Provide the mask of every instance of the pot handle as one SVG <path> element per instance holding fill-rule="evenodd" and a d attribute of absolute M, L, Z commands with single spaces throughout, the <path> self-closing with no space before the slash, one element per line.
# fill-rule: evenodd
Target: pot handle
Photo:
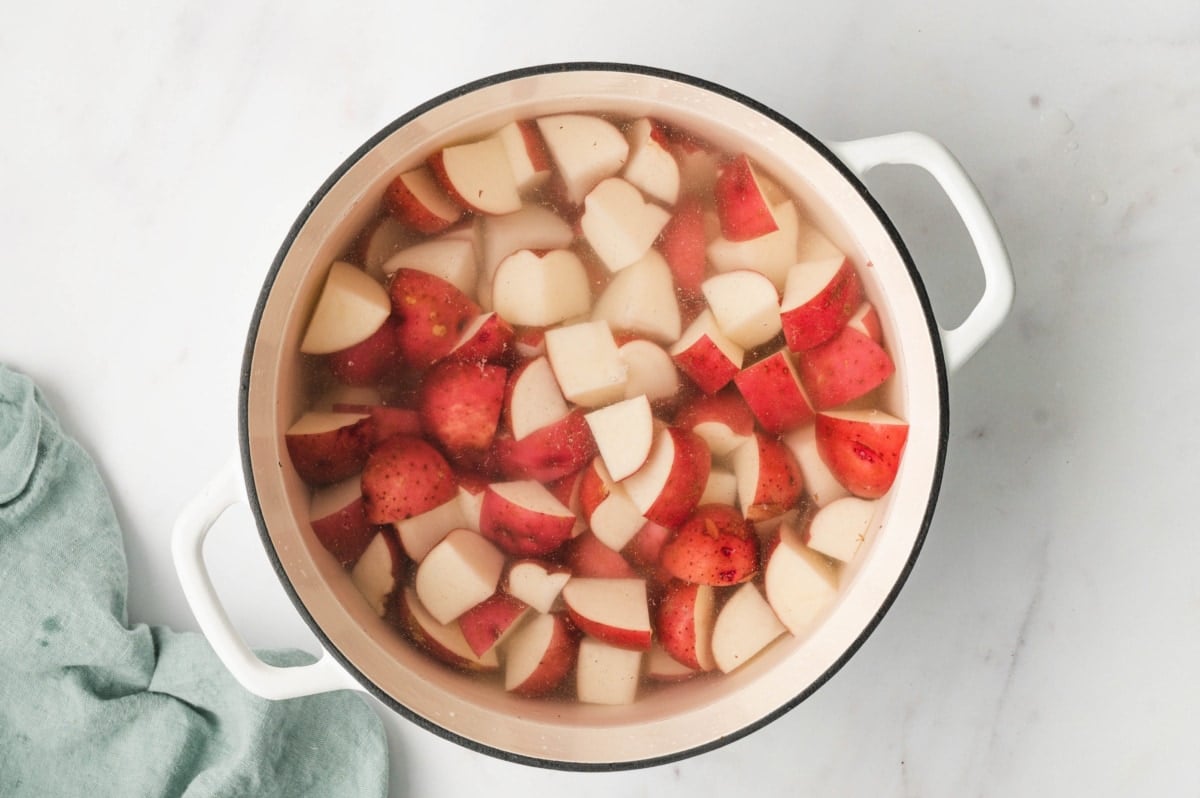
<path fill-rule="evenodd" d="M 203 555 L 203 544 L 214 523 L 232 505 L 247 501 L 238 457 L 233 457 L 220 471 L 182 510 L 174 525 L 172 539 L 172 556 L 185 597 L 202 631 L 220 660 L 243 687 L 261 697 L 273 700 L 292 698 L 343 689 L 363 689 L 334 658 L 324 651 L 316 662 L 304 666 L 279 667 L 266 664 L 252 651 L 233 626 L 211 581 Z"/>
<path fill-rule="evenodd" d="M 827 145 L 849 169 L 860 177 L 880 164 L 915 165 L 927 171 L 940 185 L 964 223 L 978 254 L 985 278 L 985 287 L 978 303 L 959 326 L 950 330 L 939 327 L 947 368 L 952 373 L 970 359 L 997 330 L 1011 309 L 1014 293 L 1014 279 L 1010 260 L 995 223 L 978 190 L 956 158 L 941 143 L 926 135 L 914 132 L 902 132 L 844 142 L 832 142 Z"/>

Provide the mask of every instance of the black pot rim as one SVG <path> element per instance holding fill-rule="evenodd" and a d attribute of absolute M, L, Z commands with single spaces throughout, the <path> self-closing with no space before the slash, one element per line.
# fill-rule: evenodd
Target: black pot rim
<path fill-rule="evenodd" d="M 942 480 L 949 434 L 948 376 L 938 327 L 925 286 L 908 250 L 889 217 L 860 180 L 828 147 L 792 120 L 757 101 L 719 84 L 680 72 L 630 63 L 581 61 L 542 64 L 497 73 L 451 89 L 410 110 L 380 130 L 352 153 L 322 184 L 293 223 L 269 269 L 252 315 L 243 357 L 239 386 L 238 416 L 240 452 L 248 502 L 272 566 L 294 606 L 325 649 L 374 697 L 413 723 L 445 739 L 470 749 L 505 761 L 556 770 L 583 772 L 621 771 L 664 765 L 718 749 L 771 723 L 800 704 L 833 677 L 860 648 L 892 606 L 912 570 L 929 531 Z M 884 601 L 856 639 L 826 671 L 801 692 L 771 712 L 733 732 L 706 743 L 666 755 L 613 763 L 573 762 L 527 756 L 471 740 L 422 717 L 388 695 L 341 653 L 308 611 L 289 578 L 270 538 L 255 484 L 250 455 L 248 420 L 249 385 L 254 351 L 262 315 L 280 267 L 300 231 L 319 202 L 354 164 L 386 137 L 430 109 L 478 89 L 523 78 L 561 72 L 605 72 L 630 73 L 682 83 L 737 101 L 787 129 L 823 156 L 857 192 L 885 230 L 902 258 L 922 309 L 933 350 L 940 402 L 937 450 L 928 503 L 908 559 Z"/>

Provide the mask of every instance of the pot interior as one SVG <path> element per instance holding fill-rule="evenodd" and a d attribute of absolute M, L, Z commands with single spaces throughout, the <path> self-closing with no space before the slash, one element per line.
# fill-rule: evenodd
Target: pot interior
<path fill-rule="evenodd" d="M 616 767 L 660 761 L 727 742 L 788 709 L 822 683 L 860 643 L 890 603 L 911 566 L 933 509 L 946 437 L 944 379 L 935 329 L 920 281 L 887 220 L 859 184 L 807 133 L 736 95 L 696 81 L 640 69 L 579 66 L 542 69 L 502 76 L 440 98 L 399 121 L 356 154 L 318 195 L 285 244 L 263 294 L 247 356 L 242 425 L 250 491 L 268 549 L 288 590 L 325 645 L 388 705 L 447 737 L 501 756 L 564 767 Z M 746 152 L 784 185 L 811 219 L 852 258 L 879 313 L 897 372 L 886 387 L 888 408 L 911 424 L 901 472 L 882 504 L 882 529 L 843 573 L 842 593 L 823 623 L 804 640 L 787 637 L 730 675 L 694 680 L 648 691 L 631 706 L 613 707 L 521 699 L 470 676 L 450 670 L 414 649 L 368 607 L 342 568 L 315 538 L 308 523 L 309 492 L 290 466 L 282 434 L 304 412 L 304 376 L 298 346 L 327 269 L 375 213 L 385 184 L 442 145 L 482 136 L 515 119 L 565 111 L 613 112 L 627 117 L 652 116 L 699 133 L 723 149 Z"/>

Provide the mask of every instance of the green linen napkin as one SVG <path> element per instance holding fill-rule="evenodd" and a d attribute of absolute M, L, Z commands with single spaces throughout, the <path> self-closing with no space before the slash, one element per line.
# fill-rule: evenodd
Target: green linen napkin
<path fill-rule="evenodd" d="M 127 571 L 122 538 L 108 494 L 90 457 L 63 429 L 31 380 L 0 365 L 0 795 L 6 798 L 208 796 L 385 796 L 387 789 L 387 747 L 381 721 L 360 695 L 345 691 L 273 703 L 248 693 L 230 676 L 201 635 L 127 623 Z M 263 659 L 279 666 L 313 661 L 303 652 L 264 652 Z"/>

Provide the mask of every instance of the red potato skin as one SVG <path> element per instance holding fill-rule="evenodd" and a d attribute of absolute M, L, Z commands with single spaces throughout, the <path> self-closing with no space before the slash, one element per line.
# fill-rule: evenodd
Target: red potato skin
<path fill-rule="evenodd" d="M 666 261 L 675 279 L 676 286 L 690 298 L 700 297 L 700 286 L 706 276 L 706 250 L 707 242 L 703 218 L 703 207 L 696 197 L 686 197 L 680 201 L 673 215 L 661 232 L 657 244 L 657 248 Z"/>
<path fill-rule="evenodd" d="M 383 441 L 370 453 L 362 472 L 362 486 L 365 512 L 369 523 L 386 524 L 412 517 L 428 511 L 448 501 L 456 495 L 457 488 L 452 469 L 446 460 L 432 445 L 417 437 L 398 435 Z"/>
<path fill-rule="evenodd" d="M 593 621 L 575 612 L 568 603 L 566 611 L 569 619 L 578 630 L 584 634 L 619 648 L 641 651 L 647 651 L 650 647 L 653 638 L 652 630 L 637 630 L 617 628 Z"/>
<path fill-rule="evenodd" d="M 656 568 L 660 560 L 661 550 L 672 534 L 672 530 L 654 522 L 648 520 L 629 542 L 624 550 L 632 561 L 643 568 Z"/>
<path fill-rule="evenodd" d="M 291 461 L 297 473 L 306 484 L 314 487 L 331 484 L 347 479 L 362 471 L 368 459 L 375 436 L 374 423 L 369 415 L 359 421 L 328 432 L 304 435 L 285 435 L 285 440 Z"/>
<path fill-rule="evenodd" d="M 510 363 L 514 355 L 516 334 L 514 328 L 498 314 L 492 313 L 471 338 L 457 346 L 447 355 L 448 359 L 470 362 L 506 365 Z"/>
<path fill-rule="evenodd" d="M 714 586 L 726 586 L 740 584 L 750 580 L 759 572 L 759 542 L 752 525 L 733 508 L 725 505 L 710 504 L 701 506 L 664 546 L 660 556 L 661 566 L 668 574 L 683 581 Z"/>
<path fill-rule="evenodd" d="M 335 412 L 368 413 L 374 422 L 374 441 L 378 443 L 395 435 L 421 436 L 423 434 L 419 412 L 413 409 L 380 405 L 371 405 L 336 403 L 330 408 Z"/>
<path fill-rule="evenodd" d="M 890 490 L 899 468 L 908 435 L 908 424 L 876 424 L 853 422 L 818 413 L 815 424 L 815 429 L 818 452 L 830 470 L 842 485 L 853 494 L 862 498 L 871 499 L 882 497 Z"/>
<path fill-rule="evenodd" d="M 697 505 L 707 482 L 711 468 L 711 453 L 705 441 L 693 432 L 677 428 L 667 428 L 673 439 L 676 452 L 674 463 L 661 493 L 654 503 L 644 513 L 645 519 L 674 529 L 688 519 Z"/>
<path fill-rule="evenodd" d="M 369 386 L 377 384 L 398 371 L 404 364 L 397 341 L 396 324 L 392 319 L 387 319 L 375 333 L 362 341 L 345 349 L 326 355 L 326 362 L 333 375 L 342 383 L 355 386 Z"/>
<path fill-rule="evenodd" d="M 475 662 L 466 659 L 456 654 L 426 635 L 421 628 L 408 604 L 405 590 L 399 589 L 394 592 L 393 607 L 389 610 L 388 617 L 392 624 L 407 633 L 414 644 L 437 659 L 453 667 L 463 670 L 475 672 L 482 672 L 488 669 Z"/>
<path fill-rule="evenodd" d="M 527 119 L 517 121 L 517 127 L 521 133 L 527 155 L 534 172 L 548 172 L 554 167 L 546 146 L 535 120 Z"/>
<path fill-rule="evenodd" d="M 784 360 L 785 352 L 779 351 L 742 370 L 735 376 L 734 381 L 746 404 L 763 429 L 772 433 L 779 434 L 809 423 L 813 419 L 814 411 L 801 387 L 796 381 Z"/>
<path fill-rule="evenodd" d="M 455 223 L 460 217 L 447 219 L 430 212 L 409 189 L 404 181 L 404 174 L 393 179 L 384 192 L 383 204 L 388 213 L 404 224 L 422 233 L 431 234 L 443 231 Z"/>
<path fill-rule="evenodd" d="M 538 557 L 555 551 L 570 538 L 575 519 L 542 515 L 527 508 L 514 505 L 490 489 L 485 492 L 481 508 L 481 534 L 509 554 L 518 557 Z"/>
<path fill-rule="evenodd" d="M 881 385 L 895 372 L 893 360 L 880 345 L 856 329 L 844 327 L 837 335 L 826 343 L 797 355 L 797 371 L 812 403 L 817 410 L 833 408 L 865 395 Z"/>
<path fill-rule="evenodd" d="M 781 312 L 782 326 L 788 348 L 795 352 L 807 350 L 826 342 L 841 330 L 863 301 L 863 290 L 856 271 L 850 261 L 846 259 L 828 286 L 805 304 L 793 309 Z"/>
<path fill-rule="evenodd" d="M 453 461 L 457 453 L 481 452 L 489 448 L 498 428 L 508 372 L 501 366 L 449 360 L 436 363 L 426 374 L 418 398 L 421 425 L 447 452 Z"/>
<path fill-rule="evenodd" d="M 657 606 L 654 615 L 654 626 L 658 641 L 669 655 L 679 662 L 695 670 L 702 670 L 696 651 L 696 617 L 695 606 L 697 594 L 700 588 L 699 584 L 673 580 L 667 587 Z M 715 619 L 707 619 L 710 623 Z"/>
<path fill-rule="evenodd" d="M 589 522 L 596 509 L 610 493 L 596 466 L 596 458 L 582 470 L 579 493 L 580 509 L 583 518 Z"/>
<path fill-rule="evenodd" d="M 634 578 L 638 575 L 621 553 L 614 551 L 601 542 L 591 531 L 587 530 L 570 541 L 565 548 L 565 563 L 574 576 L 592 578 Z"/>
<path fill-rule="evenodd" d="M 544 695 L 554 690 L 575 667 L 579 645 L 579 635 L 564 613 L 553 613 L 555 627 L 551 640 L 539 664 L 525 681 L 513 688 L 512 692 L 527 697 L 536 697 Z"/>
<path fill-rule="evenodd" d="M 739 367 L 728 359 L 706 334 L 700 337 L 693 345 L 673 356 L 676 366 L 687 376 L 706 394 L 714 394 L 729 383 L 738 372 Z"/>
<path fill-rule="evenodd" d="M 416 270 L 401 268 L 394 273 L 388 287 L 396 326 L 396 340 L 401 356 L 407 364 L 416 368 L 425 368 L 449 354 L 471 319 L 480 312 L 480 308 L 458 288 L 440 277 Z"/>
<path fill-rule="evenodd" d="M 700 395 L 681 407 L 674 417 L 675 426 L 690 430 L 702 423 L 714 422 L 724 424 L 736 435 L 748 435 L 753 432 L 755 425 L 755 416 L 739 392 L 730 388 L 710 395 Z"/>
<path fill-rule="evenodd" d="M 477 656 L 482 657 L 527 610 L 528 606 L 519 600 L 503 592 L 496 592 L 489 598 L 469 609 L 460 615 L 457 622 L 468 644 Z"/>
<path fill-rule="evenodd" d="M 577 409 L 558 421 L 536 431 L 516 442 L 508 433 L 497 434 L 492 451 L 493 460 L 500 473 L 507 479 L 533 479 L 544 483 L 563 478 L 586 466 L 598 453 L 595 441 L 581 411 Z"/>
<path fill-rule="evenodd" d="M 313 519 L 311 523 L 314 534 L 321 543 L 338 561 L 342 566 L 348 569 L 352 568 L 380 528 L 367 522 L 363 501 L 361 497 L 339 510 L 319 519 Z"/>
<path fill-rule="evenodd" d="M 754 522 L 776 517 L 796 506 L 804 492 L 803 475 L 795 458 L 787 447 L 779 440 L 757 432 L 755 436 L 759 458 L 759 480 L 753 503 L 748 507 L 743 508 L 743 514 L 748 521 Z"/>
<path fill-rule="evenodd" d="M 874 341 L 882 345 L 883 338 L 881 321 L 874 306 L 869 303 L 865 302 L 860 306 L 864 312 L 861 321 L 862 328 L 859 331 L 865 334 Z M 851 319 L 853 322 L 853 314 Z"/>
<path fill-rule="evenodd" d="M 722 165 L 718 173 L 714 188 L 717 210 L 723 236 L 730 241 L 744 241 L 775 231 L 778 227 L 766 198 L 762 194 L 754 178 L 752 168 L 748 158 L 744 153 Z"/>

